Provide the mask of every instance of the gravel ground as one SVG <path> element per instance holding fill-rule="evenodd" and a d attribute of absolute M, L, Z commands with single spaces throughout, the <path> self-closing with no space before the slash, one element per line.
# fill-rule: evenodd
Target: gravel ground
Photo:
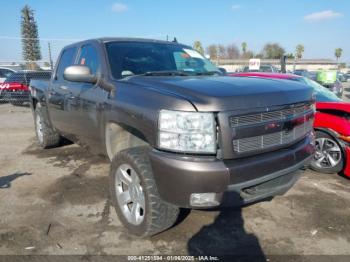
<path fill-rule="evenodd" d="M 3 103 L 0 108 L 0 255 L 20 254 L 25 255 L 68 255 L 163 255 L 167 254 L 188 255 L 263 254 L 267 256 L 276 255 L 350 255 L 350 180 L 337 175 L 324 175 L 306 171 L 294 187 L 286 195 L 240 209 L 226 209 L 219 211 L 199 211 L 183 212 L 181 222 L 168 231 L 147 239 L 138 239 L 128 234 L 119 221 L 109 203 L 107 189 L 109 165 L 107 160 L 91 154 L 75 144 L 47 150 L 40 150 L 36 143 L 31 113 L 28 107 L 16 107 Z M 344 98 L 350 98 L 347 92 Z"/>

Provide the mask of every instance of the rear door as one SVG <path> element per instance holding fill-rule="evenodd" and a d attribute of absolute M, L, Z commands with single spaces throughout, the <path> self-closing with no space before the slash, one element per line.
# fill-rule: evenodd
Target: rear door
<path fill-rule="evenodd" d="M 62 51 L 56 71 L 53 76 L 51 84 L 48 91 L 48 102 L 50 117 L 53 124 L 60 132 L 68 138 L 77 142 L 76 133 L 79 109 L 80 106 L 78 96 L 81 90 L 81 83 L 66 81 L 63 76 L 64 70 L 75 63 L 77 51 L 77 47 L 73 46 Z"/>

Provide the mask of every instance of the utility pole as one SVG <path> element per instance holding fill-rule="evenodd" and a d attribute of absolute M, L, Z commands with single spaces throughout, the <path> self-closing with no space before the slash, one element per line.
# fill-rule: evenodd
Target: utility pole
<path fill-rule="evenodd" d="M 295 52 L 294 56 L 293 69 L 293 74 L 296 69 L 296 63 L 297 55 Z"/>
<path fill-rule="evenodd" d="M 48 42 L 48 46 L 49 60 L 50 65 L 51 69 L 52 71 L 53 69 L 53 63 L 51 53 L 51 47 L 50 42 Z"/>

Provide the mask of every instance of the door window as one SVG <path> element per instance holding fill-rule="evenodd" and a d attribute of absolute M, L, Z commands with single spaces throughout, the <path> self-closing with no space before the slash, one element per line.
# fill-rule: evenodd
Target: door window
<path fill-rule="evenodd" d="M 90 69 L 92 74 L 96 74 L 99 69 L 99 63 L 97 51 L 93 46 L 89 44 L 90 45 L 84 45 L 81 49 L 80 56 L 79 54 L 78 64 L 88 66 Z"/>
<path fill-rule="evenodd" d="M 57 79 L 62 80 L 64 71 L 67 67 L 72 65 L 74 62 L 77 48 L 76 47 L 72 47 L 64 50 L 61 56 L 56 73 Z"/>

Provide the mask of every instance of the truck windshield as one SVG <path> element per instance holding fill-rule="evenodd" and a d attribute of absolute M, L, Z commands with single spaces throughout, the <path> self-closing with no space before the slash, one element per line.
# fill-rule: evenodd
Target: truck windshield
<path fill-rule="evenodd" d="M 146 42 L 108 42 L 106 44 L 107 54 L 113 77 L 117 79 L 120 79 L 124 77 L 136 75 L 156 76 L 173 75 L 183 76 L 192 75 L 198 75 L 221 74 L 220 70 L 208 60 L 196 51 L 188 47 L 179 44 Z"/>
<path fill-rule="evenodd" d="M 300 77 L 302 78 L 298 78 L 300 82 L 302 82 L 308 85 L 314 89 L 316 96 L 316 101 L 319 102 L 338 102 L 343 101 L 339 98 L 332 92 L 328 89 L 314 81 L 310 79 L 305 77 Z"/>

